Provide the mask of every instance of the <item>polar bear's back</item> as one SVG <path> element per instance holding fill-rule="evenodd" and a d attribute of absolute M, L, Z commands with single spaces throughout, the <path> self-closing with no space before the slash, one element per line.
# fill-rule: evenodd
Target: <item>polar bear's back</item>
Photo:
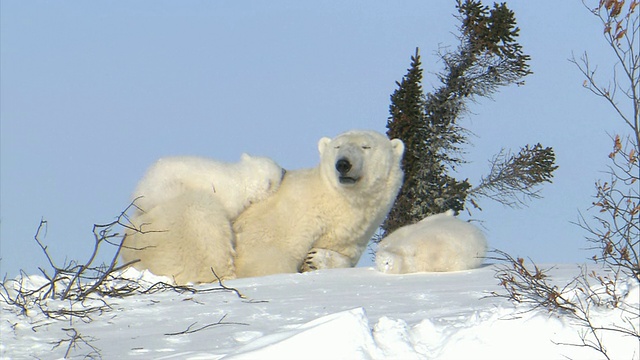
<path fill-rule="evenodd" d="M 140 208 L 147 210 L 189 191 L 203 191 L 218 199 L 226 211 L 229 218 L 234 218 L 253 201 L 261 200 L 278 188 L 282 177 L 282 168 L 270 159 L 261 157 L 252 157 L 244 153 L 239 163 L 227 163 L 206 158 L 186 156 L 176 157 L 170 157 L 159 159 L 147 172 L 134 191 L 133 198 L 138 198 L 137 203 Z"/>
<path fill-rule="evenodd" d="M 475 268 L 480 266 L 486 254 L 487 245 L 486 238 L 478 228 L 471 224 L 449 215 L 439 214 L 428 218 L 416 224 L 399 229 L 381 242 L 376 259 L 376 263 L 381 271 L 391 273 L 400 273 L 446 271 L 455 271 Z"/>
<path fill-rule="evenodd" d="M 139 198 L 138 205 L 144 210 L 149 210 L 153 207 L 186 192 L 190 189 L 205 190 L 216 196 L 231 197 L 237 196 L 230 180 L 237 178 L 237 170 L 233 165 L 204 158 L 186 157 L 169 157 L 159 159 L 151 166 L 134 191 L 133 198 Z M 225 192 L 219 192 L 222 188 Z"/>
<path fill-rule="evenodd" d="M 455 271 L 476 268 L 481 265 L 485 255 L 487 246 L 486 238 L 476 226 L 451 216 L 432 221 L 408 238 L 409 245 L 417 248 L 415 259 L 420 262 L 415 267 L 421 271 Z"/>

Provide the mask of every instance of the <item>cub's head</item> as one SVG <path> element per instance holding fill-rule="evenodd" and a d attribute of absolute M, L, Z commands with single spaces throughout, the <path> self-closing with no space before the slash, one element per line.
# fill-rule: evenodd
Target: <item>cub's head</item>
<path fill-rule="evenodd" d="M 354 130 L 342 134 L 332 139 L 328 138 L 321 138 L 318 144 L 321 160 L 321 171 L 325 180 L 340 191 L 348 191 L 352 189 L 363 195 L 368 192 L 380 192 L 397 191 L 401 184 L 403 175 L 400 165 L 404 149 L 404 145 L 401 140 L 397 139 L 390 140 L 385 136 L 374 131 L 366 131 Z"/>
<path fill-rule="evenodd" d="M 393 252 L 379 249 L 376 255 L 375 261 L 378 271 L 389 274 L 400 274 L 404 272 L 403 269 L 404 264 L 403 263 L 404 261 L 402 256 Z"/>
<path fill-rule="evenodd" d="M 243 180 L 246 199 L 249 203 L 259 202 L 277 191 L 286 171 L 270 158 L 251 156 L 247 154 L 242 154 L 240 164 L 241 173 L 243 178 L 238 180 Z"/>

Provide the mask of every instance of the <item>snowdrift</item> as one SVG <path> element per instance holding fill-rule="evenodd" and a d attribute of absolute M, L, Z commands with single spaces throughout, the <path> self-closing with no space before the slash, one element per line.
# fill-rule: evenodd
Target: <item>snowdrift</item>
<path fill-rule="evenodd" d="M 488 265 L 476 270 L 447 273 L 426 273 L 403 275 L 386 275 L 369 268 L 342 269 L 242 279 L 225 282 L 225 286 L 238 290 L 244 298 L 232 291 L 214 292 L 185 292 L 165 291 L 122 298 L 100 298 L 85 302 L 82 306 L 91 307 L 93 301 L 109 306 L 83 320 L 62 321 L 48 318 L 35 308 L 21 315 L 17 308 L 2 302 L 0 355 L 3 359 L 36 358 L 67 358 L 212 359 L 531 359 L 599 359 L 602 355 L 579 344 L 585 329 L 565 318 L 540 309 L 514 305 L 506 299 L 491 296 L 491 292 L 502 291 L 494 277 L 496 266 Z M 608 333 L 604 340 L 611 359 L 637 359 L 640 352 L 637 339 Z M 561 284 L 579 274 L 578 265 L 558 265 L 550 274 Z M 593 315 L 601 324 L 616 325 L 623 321 L 618 313 L 604 308 Z M 627 300 L 637 304 L 640 295 L 637 285 L 632 284 Z M 137 274 L 139 281 L 156 282 L 157 278 L 145 273 Z M 52 307 L 65 305 L 51 300 L 46 305 Z M 199 285 L 197 289 L 209 289 L 218 285 Z M 37 277 L 33 277 L 33 286 L 37 286 Z"/>

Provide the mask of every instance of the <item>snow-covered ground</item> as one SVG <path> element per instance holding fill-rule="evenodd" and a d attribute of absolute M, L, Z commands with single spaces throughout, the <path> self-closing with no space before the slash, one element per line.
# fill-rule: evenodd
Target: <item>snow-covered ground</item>
<path fill-rule="evenodd" d="M 17 309 L 2 302 L 0 354 L 2 358 L 22 359 L 29 358 L 55 359 L 64 357 L 68 350 L 70 358 L 207 359 L 575 359 L 597 359 L 603 357 L 597 351 L 579 346 L 584 329 L 568 319 L 541 309 L 532 310 L 524 305 L 516 306 L 504 298 L 492 297 L 489 293 L 502 290 L 494 276 L 497 265 L 486 265 L 476 270 L 447 273 L 425 273 L 405 275 L 385 275 L 371 268 L 338 269 L 300 274 L 287 274 L 227 281 L 224 285 L 238 290 L 245 298 L 240 298 L 234 291 L 221 291 L 218 284 L 197 286 L 201 291 L 194 293 L 169 290 L 120 298 L 104 298 L 85 302 L 84 307 L 101 306 L 103 312 L 91 312 L 90 320 L 55 320 L 46 318 L 35 307 L 22 316 Z M 608 332 L 603 339 L 611 359 L 638 359 L 640 355 L 638 339 Z M 578 265 L 557 265 L 550 273 L 553 280 L 561 284 L 579 274 Z M 624 325 L 619 313 L 614 310 L 593 310 L 594 320 L 605 325 Z M 637 304 L 640 297 L 636 283 L 625 300 Z M 158 280 L 149 274 L 129 273 L 151 283 Z M 50 300 L 46 305 L 51 309 L 68 305 Z M 70 340 L 75 336 L 76 340 L 72 347 Z M 37 285 L 38 277 L 31 280 Z"/>

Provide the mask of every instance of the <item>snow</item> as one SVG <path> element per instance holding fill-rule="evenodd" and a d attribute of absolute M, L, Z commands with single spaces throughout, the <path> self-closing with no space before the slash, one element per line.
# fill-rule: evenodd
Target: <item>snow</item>
<path fill-rule="evenodd" d="M 39 358 L 52 359 L 63 358 L 68 350 L 68 358 L 209 359 L 547 359 L 600 359 L 602 354 L 580 345 L 585 329 L 567 317 L 522 305 L 515 305 L 504 298 L 491 296 L 491 292 L 502 292 L 494 276 L 497 265 L 485 265 L 478 269 L 457 272 L 390 275 L 368 268 L 337 269 L 298 274 L 285 274 L 228 281 L 223 285 L 237 290 L 244 298 L 215 284 L 197 285 L 198 292 L 166 290 L 120 298 L 96 297 L 74 305 L 74 309 L 101 308 L 85 319 L 59 320 L 48 318 L 35 306 L 25 314 L 2 301 L 0 356 L 4 359 Z M 638 339 L 609 332 L 604 337 L 607 350 L 611 359 L 638 359 L 640 352 Z M 594 322 L 605 325 L 624 325 L 625 317 L 614 309 L 593 310 Z M 573 278 L 581 271 L 577 265 L 556 265 L 549 275 L 560 284 Z M 137 281 L 147 287 L 167 279 L 129 269 L 123 276 Z M 640 294 L 636 281 L 626 285 L 627 301 L 637 305 Z M 46 281 L 40 276 L 30 276 L 22 285 L 35 290 Z M 56 300 L 45 300 L 48 309 L 68 308 L 69 303 Z M 70 340 L 75 334 L 77 341 L 70 347 Z"/>

